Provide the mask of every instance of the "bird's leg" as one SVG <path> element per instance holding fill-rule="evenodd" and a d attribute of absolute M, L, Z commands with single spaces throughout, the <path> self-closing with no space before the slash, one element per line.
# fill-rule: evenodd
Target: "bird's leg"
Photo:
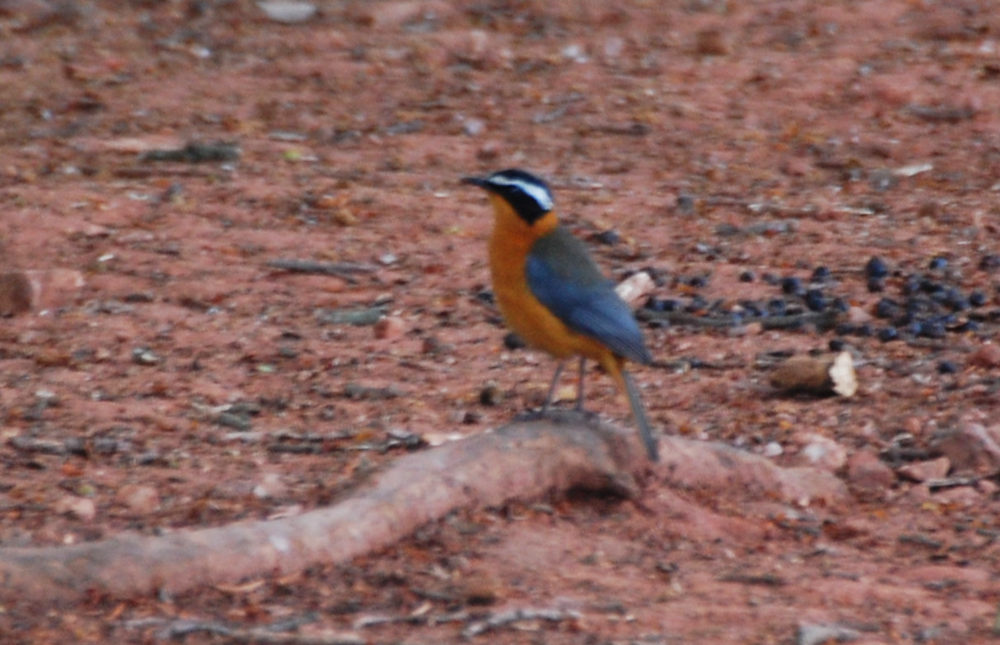
<path fill-rule="evenodd" d="M 542 416 L 547 413 L 553 398 L 557 384 L 563 370 L 565 363 L 563 360 L 558 363 L 544 403 L 542 409 Z"/>
<path fill-rule="evenodd" d="M 576 410 L 580 412 L 584 412 L 584 387 L 585 365 L 585 358 L 581 355 L 579 362 L 579 372 L 578 391 L 576 405 Z"/>

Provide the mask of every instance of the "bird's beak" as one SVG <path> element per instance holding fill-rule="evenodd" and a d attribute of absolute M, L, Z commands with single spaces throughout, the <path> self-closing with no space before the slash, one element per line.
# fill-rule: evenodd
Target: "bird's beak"
<path fill-rule="evenodd" d="M 486 179 L 479 177 L 468 176 L 460 178 L 462 183 L 475 185 L 485 189 L 488 187 L 488 183 Z"/>

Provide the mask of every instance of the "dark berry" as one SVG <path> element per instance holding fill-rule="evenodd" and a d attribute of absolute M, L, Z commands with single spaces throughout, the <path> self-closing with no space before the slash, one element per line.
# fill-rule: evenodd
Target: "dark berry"
<path fill-rule="evenodd" d="M 784 299 L 776 298 L 767 302 L 767 313 L 774 316 L 781 316 L 786 314 L 787 310 L 787 304 Z"/>
<path fill-rule="evenodd" d="M 976 290 L 971 292 L 968 299 L 969 304 L 973 307 L 980 307 L 986 305 L 987 299 L 984 293 L 980 291 Z"/>
<path fill-rule="evenodd" d="M 955 374 L 958 370 L 957 366 L 952 361 L 944 360 L 938 363 L 937 370 L 940 374 Z"/>
<path fill-rule="evenodd" d="M 962 311 L 968 309 L 970 306 L 970 300 L 965 297 L 958 289 L 950 288 L 944 291 L 943 304 L 949 307 L 954 311 Z"/>
<path fill-rule="evenodd" d="M 850 306 L 846 300 L 842 297 L 838 297 L 833 300 L 831 304 L 831 308 L 835 311 L 840 312 L 846 312 L 849 310 Z"/>
<path fill-rule="evenodd" d="M 858 326 L 856 330 L 856 335 L 863 337 L 869 337 L 874 335 L 874 329 L 869 323 L 865 323 Z"/>
<path fill-rule="evenodd" d="M 889 275 L 888 265 L 878 256 L 872 256 L 865 265 L 865 272 L 867 277 L 872 278 L 883 278 Z"/>
<path fill-rule="evenodd" d="M 922 276 L 915 274 L 907 277 L 901 289 L 904 295 L 908 295 L 916 293 L 920 291 L 923 280 Z"/>
<path fill-rule="evenodd" d="M 946 258 L 942 256 L 936 256 L 931 259 L 928 265 L 928 268 L 933 271 L 939 271 L 947 268 L 948 262 Z"/>
<path fill-rule="evenodd" d="M 858 329 L 855 325 L 848 323 L 840 323 L 835 326 L 834 330 L 837 335 L 844 336 L 855 335 Z"/>
<path fill-rule="evenodd" d="M 888 298 L 881 298 L 877 304 L 875 310 L 875 316 L 879 318 L 888 319 L 896 315 L 899 309 L 899 305 L 894 301 Z"/>
<path fill-rule="evenodd" d="M 820 312 L 826 309 L 828 302 L 821 289 L 815 288 L 807 290 L 805 297 L 806 306 L 813 311 Z"/>
<path fill-rule="evenodd" d="M 705 287 L 708 281 L 706 277 L 702 276 L 696 276 L 691 278 L 687 281 L 689 286 L 696 288 L 700 288 Z"/>
<path fill-rule="evenodd" d="M 830 350 L 837 352 L 841 351 L 846 347 L 846 343 L 843 339 L 839 338 L 834 338 L 829 341 L 828 346 Z"/>
<path fill-rule="evenodd" d="M 924 321 L 920 323 L 920 330 L 919 335 L 927 338 L 938 339 L 944 338 L 946 333 L 946 329 L 943 323 L 938 321 Z"/>
<path fill-rule="evenodd" d="M 819 266 L 814 269 L 810 280 L 815 283 L 823 283 L 829 280 L 832 274 L 829 268 L 825 266 Z"/>
<path fill-rule="evenodd" d="M 796 277 L 786 277 L 781 280 L 782 293 L 791 295 L 799 295 L 803 293 L 803 288 L 801 280 Z"/>
<path fill-rule="evenodd" d="M 897 340 L 899 337 L 898 331 L 892 327 L 886 327 L 879 330 L 878 335 L 879 340 L 883 342 L 887 342 Z"/>
<path fill-rule="evenodd" d="M 746 271 L 741 272 L 739 276 L 739 280 L 746 283 L 753 282 L 756 278 L 754 272 L 749 270 L 744 270 Z"/>

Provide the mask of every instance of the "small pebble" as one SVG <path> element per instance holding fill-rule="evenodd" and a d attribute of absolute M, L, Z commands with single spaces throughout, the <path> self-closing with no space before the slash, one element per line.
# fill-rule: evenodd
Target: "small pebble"
<path fill-rule="evenodd" d="M 132 362 L 138 365 L 150 366 L 158 364 L 161 360 L 159 356 L 155 354 L 152 350 L 142 347 L 133 349 L 132 354 Z"/>
<path fill-rule="evenodd" d="M 401 336 L 405 333 L 405 323 L 399 316 L 382 316 L 374 325 L 373 330 L 376 338 L 382 340 L 389 340 L 397 338 Z"/>
<path fill-rule="evenodd" d="M 983 344 L 970 354 L 967 360 L 968 364 L 979 367 L 992 368 L 1000 367 L 1000 346 L 992 343 Z"/>
<path fill-rule="evenodd" d="M 134 514 L 140 516 L 148 515 L 160 509 L 160 497 L 156 488 L 148 485 L 127 484 L 118 491 L 115 496 L 116 501 L 126 507 Z"/>
<path fill-rule="evenodd" d="M 87 497 L 79 497 L 71 495 L 66 495 L 55 502 L 53 506 L 53 511 L 57 514 L 61 514 L 71 515 L 81 520 L 89 522 L 96 517 L 96 506 L 94 501 Z"/>
<path fill-rule="evenodd" d="M 775 441 L 771 441 L 764 446 L 762 450 L 762 454 L 766 457 L 773 457 L 780 456 L 784 452 L 783 448 L 780 443 Z"/>

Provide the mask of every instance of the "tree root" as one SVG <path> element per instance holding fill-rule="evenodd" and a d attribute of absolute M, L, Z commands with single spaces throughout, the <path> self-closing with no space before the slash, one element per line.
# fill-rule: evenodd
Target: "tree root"
<path fill-rule="evenodd" d="M 87 597 L 131 597 L 163 591 L 170 593 L 268 575 L 286 575 L 320 563 L 340 563 L 387 546 L 456 509 L 499 505 L 514 500 L 529 500 L 574 489 L 610 490 L 629 497 L 638 497 L 640 488 L 635 477 L 648 475 L 653 466 L 644 457 L 632 434 L 573 412 L 558 411 L 538 420 L 514 423 L 500 429 L 397 459 L 375 481 L 334 506 L 276 520 L 241 522 L 215 528 L 183 530 L 163 536 L 122 535 L 70 547 L 0 548 L 0 604 L 75 602 Z M 810 469 L 782 469 L 763 458 L 717 444 L 667 437 L 660 442 L 664 461 L 655 468 L 673 485 L 714 489 L 739 495 L 760 494 L 797 502 L 821 499 L 830 504 L 847 497 L 842 483 L 830 474 Z"/>

